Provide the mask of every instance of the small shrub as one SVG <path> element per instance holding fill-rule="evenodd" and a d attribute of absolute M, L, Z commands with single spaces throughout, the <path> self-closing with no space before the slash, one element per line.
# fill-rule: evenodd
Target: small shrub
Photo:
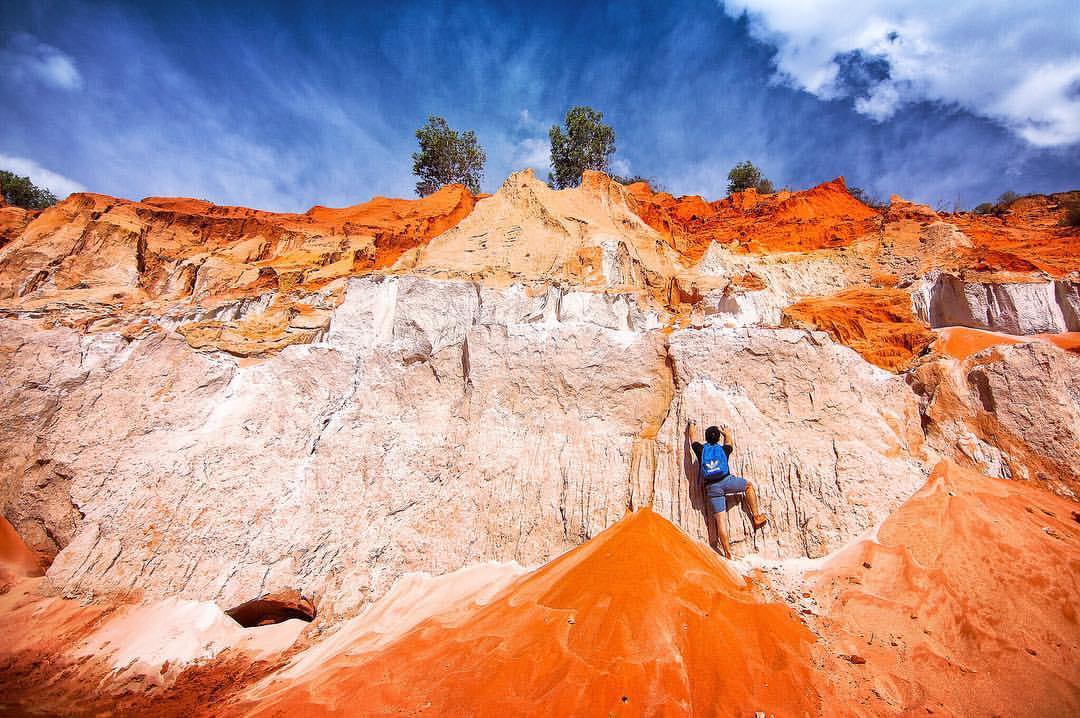
<path fill-rule="evenodd" d="M 1080 201 L 1074 201 L 1065 204 L 1065 213 L 1060 223 L 1062 226 L 1071 227 L 1080 227 Z"/>
<path fill-rule="evenodd" d="M 770 194 L 775 191 L 772 182 L 763 175 L 759 168 L 749 161 L 744 161 L 737 164 L 728 172 L 728 193 L 731 194 L 753 188 L 763 194 Z"/>
<path fill-rule="evenodd" d="M 1015 201 L 1021 197 L 1018 194 L 1011 190 L 1003 193 L 999 196 L 996 203 L 999 208 L 1006 209 Z"/>
<path fill-rule="evenodd" d="M 0 169 L 0 191 L 6 203 L 10 205 L 32 210 L 43 209 L 56 204 L 57 198 L 46 188 L 40 188 L 33 184 L 29 177 L 19 176 L 12 172 Z"/>
<path fill-rule="evenodd" d="M 852 196 L 864 204 L 879 211 L 886 207 L 886 203 L 879 198 L 873 195 L 862 188 L 858 187 L 853 187 L 848 190 Z"/>
<path fill-rule="evenodd" d="M 644 182 L 648 184 L 652 191 L 658 193 L 666 191 L 665 185 L 654 177 L 647 177 L 639 175 L 626 176 L 612 175 L 612 179 L 617 182 L 624 185 L 630 185 L 640 182 Z"/>

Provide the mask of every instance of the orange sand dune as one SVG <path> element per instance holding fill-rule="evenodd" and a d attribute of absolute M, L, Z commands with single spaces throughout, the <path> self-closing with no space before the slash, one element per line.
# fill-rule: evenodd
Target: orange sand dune
<path fill-rule="evenodd" d="M 835 705 L 851 706 L 854 715 L 882 715 L 878 710 L 857 710 L 880 697 L 900 716 L 1080 716 L 1080 527 L 1076 519 L 1077 504 L 1025 483 L 993 479 L 944 461 L 937 466 L 927 484 L 884 523 L 874 541 L 861 542 L 831 559 L 814 581 L 814 593 L 833 627 L 832 645 L 839 653 L 859 655 L 867 661 L 853 670 L 856 683 L 842 683 Z"/>
<path fill-rule="evenodd" d="M 854 349 L 869 362 L 891 371 L 902 371 L 931 343 L 933 335 L 927 326 L 912 314 L 910 295 L 901 289 L 868 288 L 849 289 L 827 297 L 810 297 L 788 307 L 783 311 L 785 324 L 820 329 L 829 333 L 833 339 Z"/>
<path fill-rule="evenodd" d="M 1067 351 L 1080 352 L 1080 332 L 1070 332 L 1058 334 L 1042 334 L 1025 337 L 965 327 L 948 327 L 936 330 L 937 338 L 933 345 L 934 351 L 956 359 L 964 359 L 992 346 L 1020 344 L 1035 340 L 1045 341 Z"/>
<path fill-rule="evenodd" d="M 573 716 L 642 715 L 753 715 L 756 710 L 779 716 L 818 715 L 821 700 L 810 686 L 812 635 L 786 606 L 765 603 L 708 548 L 695 542 L 647 508 L 632 513 L 590 541 L 515 582 L 488 603 L 465 614 L 429 618 L 384 648 L 368 652 L 340 652 L 300 679 L 270 685 L 263 700 L 246 707 L 255 716 L 389 715 L 478 716 L 544 715 Z"/>
<path fill-rule="evenodd" d="M 630 185 L 628 189 L 637 201 L 635 210 L 644 221 L 670 240 L 675 248 L 694 261 L 699 260 L 711 243 L 732 244 L 747 251 L 762 252 L 806 251 L 844 246 L 875 229 L 880 223 L 880 214 L 850 195 L 842 177 L 804 191 L 761 195 L 752 189 L 709 204 L 697 196 L 675 198 L 665 193 L 654 193 L 645 182 Z"/>

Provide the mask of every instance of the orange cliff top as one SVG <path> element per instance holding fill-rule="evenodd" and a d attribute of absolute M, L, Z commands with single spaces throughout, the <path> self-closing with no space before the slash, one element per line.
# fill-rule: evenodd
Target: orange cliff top
<path fill-rule="evenodd" d="M 246 715 L 331 715 L 347 706 L 362 706 L 365 716 L 424 710 L 436 715 L 504 716 L 533 714 L 539 709 L 550 715 L 634 715 L 666 704 L 672 714 L 711 714 L 720 706 L 729 714 L 817 715 L 821 702 L 811 684 L 813 636 L 786 605 L 766 603 L 714 553 L 647 508 L 628 515 L 600 535 L 516 581 L 484 605 L 475 605 L 468 611 L 428 618 L 386 646 L 356 653 L 346 647 L 295 680 L 267 684 L 244 709 Z"/>
<path fill-rule="evenodd" d="M 77 302 L 136 305 L 147 301 L 189 299 L 204 302 L 255 296 L 269 291 L 288 292 L 298 288 L 312 290 L 336 278 L 392 265 L 401 253 L 454 226 L 472 210 L 476 200 L 463 186 L 450 185 L 427 197 L 414 200 L 377 199 L 342 209 L 315 207 L 303 214 L 276 213 L 237 207 L 217 206 L 203 200 L 153 197 L 137 202 L 88 193 L 75 194 L 35 217 L 11 239 L 0 262 L 0 301 L 17 300 L 23 305 L 63 295 Z"/>
<path fill-rule="evenodd" d="M 679 315 L 684 298 L 700 298 L 693 292 L 671 299 L 676 277 L 688 276 L 690 285 L 708 286 L 714 269 L 693 269 L 714 240 L 737 254 L 764 254 L 763 265 L 812 259 L 830 262 L 854 284 L 874 281 L 904 288 L 930 270 L 977 274 L 986 281 L 1030 281 L 1080 270 L 1079 229 L 1059 226 L 1066 202 L 1077 193 L 1017 199 L 1003 215 L 942 214 L 896 197 L 882 213 L 853 198 L 841 177 L 805 191 L 761 195 L 751 189 L 717 201 L 653 192 L 646 183 L 620 186 L 601 173 L 587 172 L 579 189 L 553 191 L 525 172 L 511 175 L 497 194 L 482 201 L 460 185 L 450 185 L 427 197 L 413 200 L 382 198 L 345 208 L 314 207 L 304 213 L 276 213 L 185 198 L 149 197 L 137 203 L 89 193 L 75 194 L 48 210 L 29 212 L 14 207 L 0 208 L 0 309 L 29 312 L 90 331 L 109 330 L 133 336 L 159 325 L 153 318 L 168 319 L 193 347 L 248 356 L 264 355 L 324 335 L 347 277 L 380 271 L 492 282 L 561 283 L 594 289 L 639 292 Z M 811 296 L 786 312 L 787 321 L 823 328 L 879 366 L 902 370 L 925 346 L 925 330 L 900 309 L 900 296 L 867 288 L 825 299 Z M 769 283 L 749 270 L 722 282 L 736 290 L 766 290 Z M 613 238 L 633 249 L 611 261 L 607 256 Z M 236 308 L 257 298 L 258 312 Z M 728 253 L 720 257 L 721 264 L 742 261 Z M 201 319 L 219 313 L 236 319 Z"/>
<path fill-rule="evenodd" d="M 973 240 L 974 247 L 970 252 L 969 265 L 982 271 L 1041 271 L 1053 277 L 1061 277 L 1080 268 L 1080 227 L 1063 226 L 1062 221 L 1068 204 L 1080 202 L 1080 190 L 1049 195 L 1031 195 L 1014 200 L 1002 215 L 988 214 L 981 215 L 965 212 L 947 215 L 947 219 Z"/>
<path fill-rule="evenodd" d="M 764 195 L 750 189 L 710 203 L 698 196 L 675 197 L 666 193 L 654 193 L 645 182 L 629 185 L 628 190 L 637 201 L 636 211 L 643 220 L 672 242 L 674 247 L 693 261 L 700 259 L 713 241 L 751 252 L 808 251 L 845 246 L 875 229 L 880 223 L 880 213 L 864 204 L 849 193 L 843 179 L 840 177 L 807 190 L 796 192 L 785 191 Z"/>
<path fill-rule="evenodd" d="M 385 267 L 393 263 L 402 252 L 452 227 L 471 211 L 476 199 L 463 185 L 451 184 L 443 187 L 433 194 L 417 199 L 401 199 L 377 197 L 363 203 L 343 208 L 313 207 L 303 214 L 269 212 L 238 207 L 215 205 L 207 201 L 187 198 L 150 197 L 142 200 L 141 204 L 180 214 L 217 218 L 262 220 L 286 229 L 310 233 L 337 235 L 368 233 L 375 236 L 375 252 L 371 264 L 376 267 Z"/>

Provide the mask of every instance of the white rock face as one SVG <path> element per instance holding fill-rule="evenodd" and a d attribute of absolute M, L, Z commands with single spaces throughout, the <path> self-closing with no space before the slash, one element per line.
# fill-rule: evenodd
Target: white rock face
<path fill-rule="evenodd" d="M 922 482 L 916 401 L 901 379 L 878 370 L 824 336 L 788 329 L 661 331 L 659 315 L 639 293 L 568 290 L 544 284 L 483 287 L 472 282 L 374 276 L 350 281 L 323 343 L 293 346 L 256 363 L 193 350 L 177 336 L 159 331 L 131 341 L 110 334 L 82 335 L 71 329 L 42 330 L 30 320 L 0 322 L 2 498 L 18 531 L 40 550 L 61 550 L 47 575 L 70 596 L 139 589 L 148 597 L 213 600 L 226 609 L 268 592 L 296 588 L 317 599 L 321 619 L 349 613 L 382 594 L 406 571 L 441 574 L 483 559 L 539 564 L 601 531 L 631 507 L 649 503 L 699 537 L 708 535 L 682 433 L 688 416 L 731 423 L 737 440 L 734 468 L 757 483 L 774 522 L 755 544 L 744 540 L 735 550 L 777 557 L 822 554 L 869 527 Z"/>
<path fill-rule="evenodd" d="M 807 256 L 801 253 L 784 253 L 773 255 L 739 255 L 713 242 L 694 269 L 700 276 L 730 281 L 742 275 L 758 276 L 765 285 L 765 289 L 750 291 L 736 291 L 729 287 L 705 290 L 698 308 L 702 315 L 702 323 L 711 326 L 731 328 L 761 326 L 779 328 L 785 307 L 805 297 L 831 295 L 868 278 L 868 270 L 850 258 Z"/>
<path fill-rule="evenodd" d="M 934 327 L 961 326 L 986 329 L 1019 335 L 1080 331 L 1080 284 L 1066 280 L 1054 282 L 1048 281 L 988 283 L 969 282 L 947 273 L 931 273 L 918 283 L 912 293 L 913 308 L 917 316 Z"/>
<path fill-rule="evenodd" d="M 917 405 L 902 379 L 865 363 L 852 350 L 832 343 L 825 334 L 791 329 L 708 330 L 675 332 L 669 342 L 678 393 L 658 440 L 660 460 L 653 485 L 640 487 L 643 499 L 652 498 L 657 509 L 705 537 L 707 524 L 703 517 L 701 496 L 687 482 L 697 469 L 687 461 L 689 450 L 684 432 L 687 419 L 696 418 L 702 430 L 710 424 L 730 426 L 734 435 L 733 472 L 754 482 L 773 526 L 755 537 L 743 512 L 731 510 L 728 518 L 737 540 L 745 540 L 741 552 L 755 551 L 767 557 L 820 556 L 876 524 L 922 484 L 926 469 L 917 459 L 922 453 Z"/>

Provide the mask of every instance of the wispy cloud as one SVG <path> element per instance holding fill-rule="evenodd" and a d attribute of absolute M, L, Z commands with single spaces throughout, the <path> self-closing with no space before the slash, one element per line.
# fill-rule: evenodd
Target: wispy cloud
<path fill-rule="evenodd" d="M 1006 191 L 1060 191 L 1080 178 L 1080 144 L 1046 146 L 1080 115 L 1054 100 L 1070 90 L 1068 65 L 1034 73 L 1036 80 L 1003 85 L 993 109 L 978 114 L 956 101 L 931 101 L 903 78 L 892 55 L 882 59 L 870 42 L 834 42 L 819 62 L 807 64 L 802 81 L 775 81 L 777 68 L 798 46 L 735 11 L 731 16 L 712 0 L 524 5 L 492 2 L 442 4 L 402 1 L 391 13 L 372 3 L 328 3 L 319 13 L 298 13 L 290 3 L 266 1 L 255 14 L 233 4 L 103 3 L 93 5 L 55 0 L 55 4 L 17 3 L 6 9 L 0 47 L 19 61 L 0 68 L 0 152 L 76 179 L 93 191 L 133 198 L 167 193 L 275 210 L 303 210 L 314 204 L 345 206 L 376 195 L 411 196 L 414 132 L 430 113 L 444 116 L 454 129 L 474 129 L 488 156 L 483 189 L 493 192 L 512 171 L 532 166 L 542 178 L 549 167 L 547 131 L 575 104 L 598 108 L 617 132 L 616 170 L 658 178 L 671 192 L 722 196 L 730 166 L 751 159 L 779 186 L 805 187 L 839 175 L 880 195 L 898 193 L 920 201 L 982 201 Z M 1033 144 L 1005 126 L 1005 117 L 1019 117 L 1033 107 L 1042 108 L 1024 132 L 1047 134 Z M 958 42 L 992 44 L 1003 28 L 981 20 Z M 43 57 L 66 57 L 76 74 L 65 80 L 62 64 L 49 75 Z M 1005 37 L 1033 46 L 1040 34 L 1033 31 Z M 789 32 L 820 32 L 810 18 Z M 943 8 L 942 22 L 956 24 L 951 10 Z M 847 53 L 831 71 L 837 47 Z"/>
<path fill-rule="evenodd" d="M 512 160 L 513 165 L 523 168 L 532 168 L 540 172 L 546 172 L 550 165 L 550 140 L 546 137 L 537 137 L 535 138 L 525 138 L 518 143 L 518 151 Z"/>
<path fill-rule="evenodd" d="M 83 88 L 83 78 L 73 58 L 58 48 L 38 40 L 32 35 L 25 33 L 15 33 L 0 51 L 0 67 L 16 81 L 25 82 L 30 81 L 39 82 L 56 89 L 65 90 L 78 90 Z"/>
<path fill-rule="evenodd" d="M 776 66 L 781 79 L 823 98 L 854 97 L 854 109 L 880 122 L 891 118 L 906 105 L 926 100 L 954 103 L 978 115 L 998 120 L 1035 146 L 1057 146 L 1080 142 L 1080 27 L 1075 0 L 1043 0 L 1037 3 L 1018 3 L 1013 0 L 958 0 L 945 4 L 935 0 L 865 0 L 855 3 L 832 0 L 805 0 L 796 7 L 783 0 L 721 0 L 728 13 L 735 17 L 748 15 L 752 35 L 776 48 Z M 860 87 L 847 84 L 844 70 L 860 63 L 872 63 L 884 69 L 878 77 Z"/>

